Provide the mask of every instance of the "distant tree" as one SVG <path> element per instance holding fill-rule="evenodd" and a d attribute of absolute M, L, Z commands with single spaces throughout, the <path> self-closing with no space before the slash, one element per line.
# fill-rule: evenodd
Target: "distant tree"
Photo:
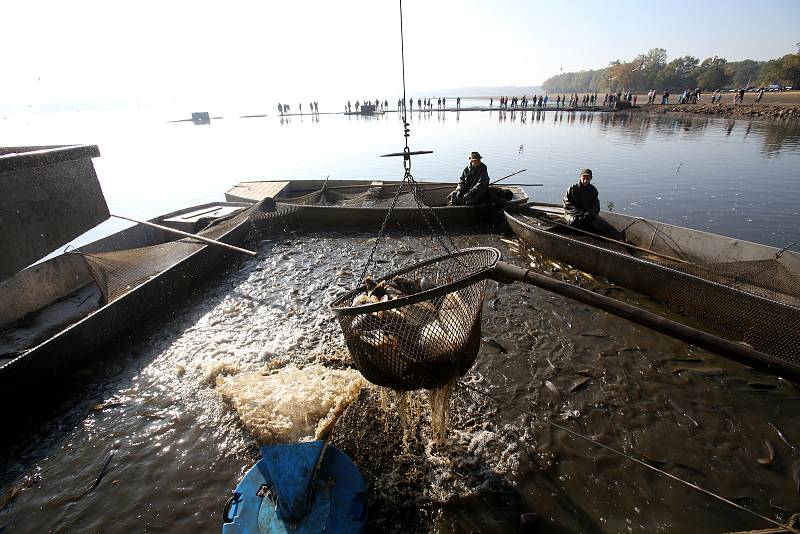
<path fill-rule="evenodd" d="M 697 82 L 698 86 L 710 90 L 716 90 L 724 87 L 728 84 L 729 77 L 725 69 L 726 59 L 715 56 L 714 57 L 705 59 L 691 74 Z"/>
<path fill-rule="evenodd" d="M 728 86 L 742 88 L 750 84 L 782 83 L 786 85 L 800 86 L 800 43 L 797 43 L 799 53 L 787 55 L 781 58 L 761 62 L 748 59 L 736 62 L 727 62 L 724 58 L 714 57 L 705 59 L 702 63 L 695 57 L 686 55 L 667 62 L 667 51 L 662 48 L 654 48 L 628 62 L 618 59 L 611 62 L 607 68 L 563 73 L 547 79 L 543 84 L 544 90 L 550 93 L 556 93 L 622 91 L 626 90 L 637 91 L 653 89 L 674 92 L 699 86 L 708 90 L 712 90 Z"/>
<path fill-rule="evenodd" d="M 800 86 L 800 53 L 792 54 L 787 55 L 782 58 L 782 83 L 796 87 Z"/>
<path fill-rule="evenodd" d="M 753 80 L 758 81 L 762 86 L 774 83 L 780 83 L 783 77 L 783 63 L 782 59 L 775 59 L 763 63 L 758 74 L 758 77 Z"/>
<path fill-rule="evenodd" d="M 736 62 L 729 62 L 726 66 L 726 72 L 729 77 L 729 83 L 735 88 L 739 88 L 746 87 L 749 80 L 759 80 L 760 72 L 762 66 L 764 62 L 759 62 L 749 59 Z"/>
<path fill-rule="evenodd" d="M 642 83 L 649 88 L 655 86 L 659 71 L 665 67 L 667 63 L 667 53 L 666 49 L 660 48 L 654 48 L 645 54 L 638 56 L 633 62 L 641 65 L 641 75 Z"/>

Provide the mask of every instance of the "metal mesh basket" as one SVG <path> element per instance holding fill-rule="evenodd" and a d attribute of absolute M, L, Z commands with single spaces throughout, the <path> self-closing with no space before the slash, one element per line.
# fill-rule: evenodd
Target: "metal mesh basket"
<path fill-rule="evenodd" d="M 354 364 L 366 379 L 376 384 L 398 390 L 435 389 L 466 373 L 474 362 L 479 349 L 481 330 L 480 320 L 488 276 L 500 258 L 500 252 L 493 248 L 480 247 L 461 250 L 413 265 L 386 275 L 375 282 L 395 280 L 407 284 L 417 284 L 418 292 L 406 291 L 407 296 L 377 303 L 353 306 L 353 301 L 367 290 L 365 284 L 337 299 L 330 306 L 339 321 Z"/>

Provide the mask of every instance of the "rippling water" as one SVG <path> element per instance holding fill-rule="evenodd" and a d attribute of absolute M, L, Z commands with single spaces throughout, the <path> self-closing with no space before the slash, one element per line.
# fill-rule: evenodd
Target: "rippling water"
<path fill-rule="evenodd" d="M 417 179 L 456 181 L 470 151 L 480 150 L 492 176 L 498 178 L 527 167 L 528 171 L 512 178 L 513 182 L 545 184 L 527 191 L 536 199 L 556 203 L 582 167 L 593 168 L 603 210 L 612 201 L 616 211 L 777 246 L 800 240 L 800 125 L 792 123 L 734 120 L 696 116 L 657 116 L 593 113 L 563 113 L 438 112 L 410 114 L 412 149 L 434 150 L 434 154 L 415 158 L 412 171 Z M 1 121 L 0 146 L 59 144 L 77 142 L 98 143 L 102 156 L 94 161 L 112 212 L 138 217 L 152 217 L 190 205 L 221 199 L 224 191 L 239 181 L 257 179 L 394 179 L 403 178 L 400 158 L 379 158 L 380 154 L 400 151 L 403 145 L 401 118 L 393 112 L 380 117 L 329 115 L 295 117 L 282 121 L 277 117 L 214 120 L 210 126 L 166 122 L 131 114 L 79 114 L 13 116 Z M 119 228 L 120 220 L 106 226 Z"/>
<path fill-rule="evenodd" d="M 339 365 L 344 343 L 326 304 L 355 282 L 351 275 L 369 253 L 371 235 L 280 231 L 257 242 L 258 259 L 237 259 L 226 271 L 196 286 L 192 295 L 104 353 L 106 364 L 68 378 L 78 389 L 53 417 L 28 431 L 3 452 L 1 485 L 8 505 L 0 510 L 0 529 L 10 532 L 214 532 L 220 529 L 220 511 L 230 491 L 257 456 L 253 442 L 204 377 L 208 366 L 224 360 L 252 370 L 281 355 L 295 362 Z M 791 470 L 800 457 L 796 417 L 800 404 L 797 386 L 532 287 L 490 284 L 484 309 L 483 333 L 508 349 L 505 354 L 486 344 L 465 380 L 519 406 L 587 434 L 773 518 L 785 520 L 799 506 Z M 633 532 L 717 531 L 767 527 L 750 517 L 479 396 L 457 389 L 454 395 L 450 445 L 443 452 L 417 447 L 405 455 L 395 421 L 387 420 L 389 432 L 374 432 L 375 394 L 365 393 L 337 430 L 337 444 L 352 456 L 373 487 L 373 531 L 506 532 L 516 529 L 521 513 L 537 512 L 546 531 Z M 455 176 L 469 150 L 480 149 L 495 177 L 527 166 L 526 179 L 547 184 L 531 191 L 540 199 L 554 201 L 579 167 L 594 167 L 603 202 L 613 201 L 618 210 L 778 245 L 797 238 L 799 132 L 783 125 L 688 118 L 588 115 L 501 116 L 497 113 L 434 114 L 412 119 L 414 147 L 437 150 L 414 163 L 415 175 L 431 180 Z M 376 158 L 399 147 L 397 117 L 370 119 L 321 116 L 283 124 L 271 119 L 219 121 L 206 128 L 183 124 L 135 123 L 128 132 L 116 122 L 107 129 L 84 124 L 74 138 L 37 136 L 34 123 L 13 144 L 77 141 L 98 142 L 104 155 L 95 162 L 112 209 L 145 216 L 218 197 L 224 188 L 244 178 L 370 178 L 396 175 L 399 162 Z M 437 250 L 426 236 L 394 236 L 380 254 L 387 270 L 431 256 Z M 511 262 L 548 264 L 534 252 L 494 234 L 458 236 L 459 245 L 496 245 Z M 668 314 L 649 299 L 598 280 L 589 287 Z M 550 265 L 547 274 L 576 282 L 581 273 Z M 89 490 L 111 450 L 115 450 L 99 487 Z M 765 439 L 776 452 L 769 466 L 756 461 L 769 456 Z M 402 245 L 417 252 L 409 257 L 392 253 Z M 417 439 L 428 440 L 424 424 Z"/>

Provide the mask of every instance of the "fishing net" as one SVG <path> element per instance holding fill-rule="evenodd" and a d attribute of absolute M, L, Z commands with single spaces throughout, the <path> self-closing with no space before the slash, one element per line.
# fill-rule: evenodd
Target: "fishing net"
<path fill-rule="evenodd" d="M 800 367 L 800 332 L 792 326 L 800 323 L 800 276 L 785 256 L 757 260 L 705 263 L 675 261 L 647 254 L 619 245 L 612 245 L 596 237 L 575 235 L 556 227 L 540 226 L 534 217 L 520 216 L 534 229 L 534 238 L 542 252 L 559 258 L 581 269 L 605 275 L 618 284 L 649 295 L 680 314 L 703 323 L 729 339 L 747 344 L 756 350 L 776 357 L 792 365 Z"/>
<path fill-rule="evenodd" d="M 105 252 L 74 252 L 82 255 L 89 270 L 101 291 L 106 304 L 114 301 L 138 286 L 157 276 L 207 246 L 224 249 L 215 245 L 210 245 L 193 238 L 185 238 L 143 247 Z M 216 240 L 227 241 L 236 234 L 237 240 L 244 239 L 250 227 L 251 219 L 264 220 L 270 209 L 275 210 L 274 204 L 269 198 L 248 208 L 217 219 L 198 223 L 206 226 L 197 235 Z"/>
<path fill-rule="evenodd" d="M 394 200 L 396 207 L 416 207 L 415 193 L 408 188 L 404 188 L 404 183 L 394 183 L 392 184 L 377 184 L 368 188 L 364 191 L 356 193 L 345 193 L 323 185 L 320 189 L 306 194 L 294 197 L 282 197 L 275 200 L 282 204 L 289 204 L 297 206 L 336 206 L 359 207 L 389 207 Z M 437 187 L 427 193 L 424 189 L 417 190 L 417 194 L 425 205 L 435 205 L 442 204 L 440 197 L 444 197 L 446 193 L 442 193 L 443 188 Z"/>
<path fill-rule="evenodd" d="M 480 321 L 488 275 L 501 256 L 495 248 L 470 248 L 446 254 L 391 273 L 375 281 L 372 290 L 365 284 L 335 300 L 331 306 L 340 324 L 355 367 L 372 383 L 397 390 L 434 389 L 442 386 L 467 372 L 474 362 L 480 346 L 481 328 Z M 362 305 L 352 305 L 366 294 L 377 295 L 380 287 L 400 287 L 405 296 Z"/>

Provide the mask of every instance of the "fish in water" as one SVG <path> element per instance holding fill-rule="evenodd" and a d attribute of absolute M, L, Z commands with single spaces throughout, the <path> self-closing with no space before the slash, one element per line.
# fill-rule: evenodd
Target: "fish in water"
<path fill-rule="evenodd" d="M 544 384 L 550 391 L 558 397 L 560 398 L 561 394 L 557 387 L 549 380 L 545 380 Z"/>
<path fill-rule="evenodd" d="M 774 460 L 775 456 L 775 451 L 773 446 L 769 440 L 765 438 L 764 443 L 768 452 L 768 456 L 765 458 L 758 458 L 757 461 L 760 465 L 766 466 L 772 464 Z"/>
<path fill-rule="evenodd" d="M 792 474 L 796 492 L 800 495 L 800 460 L 795 460 L 792 467 Z"/>
<path fill-rule="evenodd" d="M 491 308 L 493 311 L 497 311 L 498 307 L 499 303 L 500 305 L 501 299 L 498 297 L 494 299 L 491 304 Z"/>
<path fill-rule="evenodd" d="M 104 461 L 98 476 L 92 485 L 87 489 L 86 493 L 90 492 L 97 487 L 105 475 L 109 465 L 114 456 L 116 449 L 111 449 Z"/>
<path fill-rule="evenodd" d="M 508 352 L 506 348 L 504 347 L 498 342 L 494 338 L 482 337 L 481 341 L 486 344 L 493 348 L 499 352 L 504 354 Z"/>
<path fill-rule="evenodd" d="M 572 384 L 568 390 L 569 394 L 575 392 L 586 387 L 591 380 L 592 379 L 588 377 L 584 377 L 577 380 Z"/>
<path fill-rule="evenodd" d="M 569 328 L 572 328 L 572 325 L 564 318 L 554 311 L 553 310 L 552 314 L 563 321 Z"/>
<path fill-rule="evenodd" d="M 408 249 L 397 249 L 392 252 L 397 255 L 401 255 L 405 256 L 414 254 L 415 252 L 414 250 Z"/>
<path fill-rule="evenodd" d="M 795 447 L 788 441 L 784 435 L 774 424 L 770 423 L 768 423 L 769 426 L 774 429 L 780 439 L 789 447 L 794 451 Z"/>

